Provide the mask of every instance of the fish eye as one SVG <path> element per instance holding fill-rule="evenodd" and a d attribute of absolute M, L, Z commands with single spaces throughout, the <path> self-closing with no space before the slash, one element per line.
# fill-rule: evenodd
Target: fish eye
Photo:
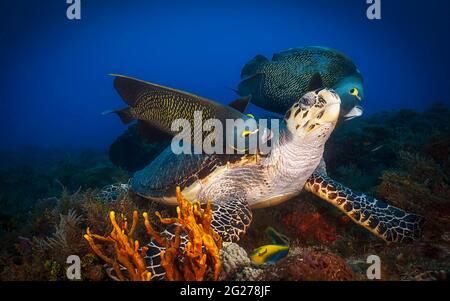
<path fill-rule="evenodd" d="M 354 88 L 350 89 L 349 93 L 354 96 L 356 96 L 360 93 L 359 92 L 357 88 Z"/>
<path fill-rule="evenodd" d="M 246 130 L 242 132 L 241 136 L 246 138 L 247 137 L 251 134 L 251 132 Z"/>
<path fill-rule="evenodd" d="M 247 138 L 250 134 L 254 134 L 258 132 L 259 129 L 257 129 L 253 131 L 245 130 L 242 132 L 241 137 Z"/>

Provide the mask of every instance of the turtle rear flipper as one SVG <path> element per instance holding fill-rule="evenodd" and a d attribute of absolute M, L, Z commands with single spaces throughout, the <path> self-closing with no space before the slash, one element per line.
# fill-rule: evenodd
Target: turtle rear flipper
<path fill-rule="evenodd" d="M 252 219 L 252 215 L 245 197 L 240 192 L 232 193 L 228 193 L 224 192 L 219 198 L 213 200 L 211 206 L 213 211 L 211 225 L 214 231 L 218 233 L 224 242 L 235 242 L 239 240 L 241 236 L 245 233 L 250 224 Z M 165 248 L 159 245 L 155 241 L 151 241 L 146 247 L 148 248 L 145 258 L 146 268 L 152 273 L 152 280 L 164 279 L 165 275 L 165 269 L 162 267 L 160 255 Z M 160 234 L 170 240 L 174 238 L 175 227 L 170 226 Z M 183 249 L 188 241 L 187 235 L 184 232 L 181 236 L 180 248 Z"/>
<path fill-rule="evenodd" d="M 355 192 L 341 184 L 333 180 L 324 174 L 314 173 L 308 180 L 305 185 L 305 189 L 320 197 L 338 208 L 350 217 L 353 221 L 367 229 L 379 237 L 388 242 L 410 242 L 421 238 L 424 218 L 419 215 L 408 213 L 403 210 L 371 197 L 364 194 Z"/>

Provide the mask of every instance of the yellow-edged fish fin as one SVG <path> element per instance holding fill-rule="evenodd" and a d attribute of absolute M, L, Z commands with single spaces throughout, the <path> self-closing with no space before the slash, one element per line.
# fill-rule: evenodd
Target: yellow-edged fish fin
<path fill-rule="evenodd" d="M 259 256 L 262 256 L 266 254 L 267 254 L 268 249 L 266 248 L 264 248 L 264 250 L 260 252 L 259 251 L 257 255 Z"/>

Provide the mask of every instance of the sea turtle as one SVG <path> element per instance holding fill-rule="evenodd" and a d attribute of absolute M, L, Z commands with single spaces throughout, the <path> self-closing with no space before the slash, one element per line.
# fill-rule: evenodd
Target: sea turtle
<path fill-rule="evenodd" d="M 211 201 L 213 210 L 212 226 L 221 236 L 224 241 L 237 241 L 246 231 L 252 221 L 252 209 L 270 207 L 285 201 L 297 195 L 306 187 L 343 211 L 354 221 L 387 241 L 399 241 L 412 240 L 419 237 L 423 220 L 420 216 L 412 214 L 362 194 L 358 194 L 334 182 L 318 172 L 312 177 L 321 161 L 325 143 L 333 130 L 338 119 L 340 108 L 340 97 L 332 90 L 323 88 L 320 79 L 310 82 L 309 91 L 291 106 L 284 116 L 278 143 L 268 154 L 260 155 L 176 154 L 168 147 L 157 158 L 141 171 L 136 172 L 130 181 L 130 187 L 133 192 L 150 200 L 176 205 L 175 188 L 179 185 L 185 198 L 202 202 Z M 184 115 L 188 119 L 192 119 L 192 113 L 183 102 L 195 103 L 196 108 L 214 113 L 215 108 L 223 109 L 220 104 L 185 92 L 125 77 L 117 76 L 115 80 L 115 86 L 134 111 L 141 101 L 157 100 L 161 94 L 165 101 L 158 102 L 159 110 L 166 113 L 168 109 L 179 111 L 179 107 L 185 108 L 177 116 Z M 159 247 L 152 241 L 146 258 L 149 268 L 155 277 L 161 276 L 163 272 L 159 264 Z M 155 114 L 152 123 L 155 126 L 167 117 Z M 239 111 L 233 110 L 233 116 L 238 116 Z M 133 91 L 130 95 L 130 86 Z"/>
<path fill-rule="evenodd" d="M 310 46 L 308 47 L 292 48 L 274 54 L 271 61 L 261 55 L 257 55 L 242 68 L 240 81 L 237 91 L 239 95 L 249 97 L 252 103 L 266 110 L 277 113 L 283 113 L 286 107 L 290 106 L 304 93 L 308 90 L 308 83 L 319 76 L 323 79 L 323 86 L 334 89 L 341 99 L 340 121 L 359 117 L 364 112 L 361 103 L 364 96 L 363 78 L 359 70 L 350 58 L 340 51 L 326 47 Z M 389 242 L 398 242 L 420 237 L 423 219 L 414 214 L 410 218 L 416 218 L 418 222 L 409 228 L 413 235 L 403 235 L 406 224 L 393 220 L 388 223 L 392 226 L 399 227 L 398 231 L 385 231 L 385 224 L 380 222 L 378 218 L 371 216 L 370 212 L 373 207 L 385 207 L 387 211 L 400 218 L 403 213 L 397 212 L 395 208 L 381 201 L 355 191 L 332 179 L 327 175 L 325 161 L 322 159 L 317 169 L 306 182 L 304 189 L 327 201 L 348 214 L 353 221 L 361 224 L 376 235 Z"/>

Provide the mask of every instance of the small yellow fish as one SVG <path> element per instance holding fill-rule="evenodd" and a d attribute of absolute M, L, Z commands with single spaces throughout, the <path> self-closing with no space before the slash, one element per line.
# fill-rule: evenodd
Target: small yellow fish
<path fill-rule="evenodd" d="M 250 258 L 253 263 L 258 265 L 269 264 L 274 264 L 287 255 L 289 250 L 289 246 L 277 245 L 266 245 L 260 247 L 256 249 L 250 254 Z"/>
<path fill-rule="evenodd" d="M 272 227 L 268 227 L 265 231 L 266 235 L 272 240 L 272 244 L 262 246 L 257 248 L 250 254 L 250 258 L 253 263 L 258 265 L 267 264 L 274 264 L 283 258 L 288 254 L 290 246 L 289 238 L 273 229 Z"/>

